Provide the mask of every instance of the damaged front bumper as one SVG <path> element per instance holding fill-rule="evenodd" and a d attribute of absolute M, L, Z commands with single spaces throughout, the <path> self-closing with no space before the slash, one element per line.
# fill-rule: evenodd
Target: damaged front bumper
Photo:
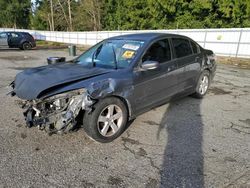
<path fill-rule="evenodd" d="M 60 94 L 44 99 L 40 99 L 28 101 L 19 101 L 18 104 L 25 110 L 24 114 L 27 126 L 29 127 L 36 126 L 40 129 L 45 130 L 50 133 L 59 133 L 68 132 L 75 127 L 77 122 L 76 118 L 82 109 L 85 111 L 90 112 L 92 108 L 91 108 L 95 101 L 90 98 L 90 97 L 85 89 L 80 89 L 78 90 L 71 91 L 64 93 Z"/>

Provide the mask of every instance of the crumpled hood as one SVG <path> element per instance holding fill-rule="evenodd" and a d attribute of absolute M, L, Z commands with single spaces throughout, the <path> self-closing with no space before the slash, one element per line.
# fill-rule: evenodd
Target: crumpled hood
<path fill-rule="evenodd" d="M 77 81 L 104 74 L 109 72 L 113 70 L 94 67 L 95 68 L 87 68 L 83 66 L 78 64 L 68 63 L 63 63 L 61 64 L 57 64 L 28 69 L 21 72 L 16 76 L 14 83 L 14 91 L 18 97 L 24 99 L 29 100 L 36 99 L 41 92 L 50 88 Z"/>

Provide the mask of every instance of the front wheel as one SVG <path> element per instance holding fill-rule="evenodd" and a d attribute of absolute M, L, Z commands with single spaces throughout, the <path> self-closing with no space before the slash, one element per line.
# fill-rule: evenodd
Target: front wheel
<path fill-rule="evenodd" d="M 209 71 L 205 70 L 201 73 L 201 74 L 198 80 L 195 93 L 194 94 L 195 97 L 198 98 L 203 98 L 206 94 L 209 88 L 210 84 L 210 75 Z"/>
<path fill-rule="evenodd" d="M 95 140 L 99 142 L 105 143 L 113 141 L 115 139 L 122 134 L 125 129 L 127 123 L 128 117 L 128 113 L 127 108 L 123 102 L 119 99 L 114 97 L 109 97 L 111 98 L 106 98 L 101 100 L 96 104 L 94 105 L 94 109 L 91 113 L 87 113 L 87 111 L 84 115 L 83 122 L 83 127 L 88 136 Z"/>

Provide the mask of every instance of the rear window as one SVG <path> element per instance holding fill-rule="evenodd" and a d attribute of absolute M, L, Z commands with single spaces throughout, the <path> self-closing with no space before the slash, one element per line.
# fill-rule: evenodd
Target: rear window
<path fill-rule="evenodd" d="M 28 37 L 33 37 L 28 33 L 22 33 L 23 36 Z"/>
<path fill-rule="evenodd" d="M 199 47 L 197 44 L 192 41 L 191 40 L 191 44 L 194 54 L 196 54 L 200 52 Z"/>
<path fill-rule="evenodd" d="M 14 38 L 18 38 L 20 35 L 21 34 L 15 33 L 11 33 L 11 37 Z"/>
<path fill-rule="evenodd" d="M 191 55 L 192 54 L 192 50 L 190 45 L 189 40 L 180 38 L 173 38 L 172 41 L 173 42 L 173 46 L 176 58 L 179 58 Z"/>

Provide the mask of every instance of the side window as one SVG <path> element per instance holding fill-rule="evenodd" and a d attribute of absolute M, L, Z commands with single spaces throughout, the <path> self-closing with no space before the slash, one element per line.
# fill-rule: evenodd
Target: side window
<path fill-rule="evenodd" d="M 157 62 L 162 63 L 171 60 L 171 52 L 169 43 L 168 39 L 163 39 L 165 40 L 160 40 L 152 44 L 150 48 L 149 48 L 145 54 L 142 59 L 143 62 L 148 60 L 153 61 L 159 61 Z"/>
<path fill-rule="evenodd" d="M 11 33 L 11 37 L 14 38 L 18 38 L 19 36 L 19 35 L 15 33 Z"/>
<path fill-rule="evenodd" d="M 197 44 L 196 43 L 198 53 L 202 52 L 201 51 L 200 46 Z"/>
<path fill-rule="evenodd" d="M 0 33 L 0 38 L 7 38 L 7 34 L 5 33 Z"/>
<path fill-rule="evenodd" d="M 192 54 L 192 50 L 190 45 L 189 40 L 180 38 L 174 38 L 172 39 L 174 51 L 177 59 L 178 58 L 179 58 L 187 56 Z"/>
<path fill-rule="evenodd" d="M 192 41 L 191 40 L 191 44 L 194 54 L 196 54 L 200 52 L 199 49 L 198 45 Z"/>

